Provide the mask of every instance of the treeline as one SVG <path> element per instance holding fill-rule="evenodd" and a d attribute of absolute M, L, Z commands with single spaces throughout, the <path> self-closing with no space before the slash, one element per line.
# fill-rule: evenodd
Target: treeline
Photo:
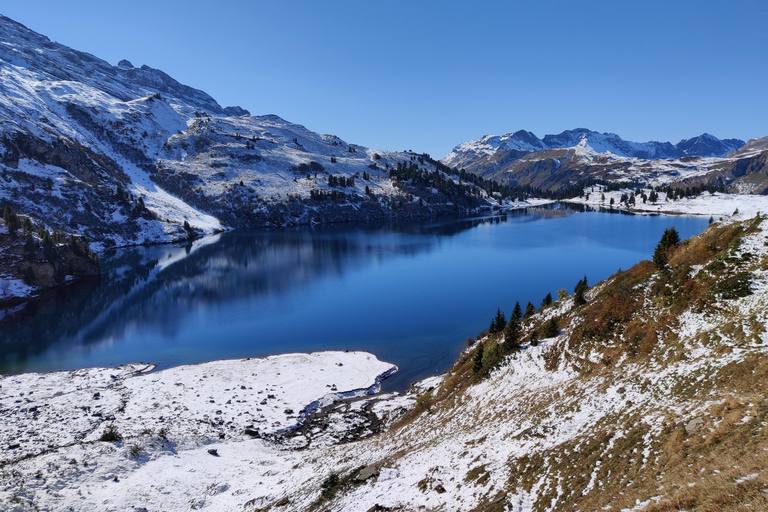
<path fill-rule="evenodd" d="M 602 191 L 606 192 L 627 189 L 634 189 L 636 195 L 640 195 L 646 188 L 657 193 L 662 192 L 666 193 L 668 197 L 696 197 L 704 192 L 708 192 L 712 194 L 717 192 L 724 193 L 728 190 L 724 185 L 704 184 L 683 187 L 670 185 L 650 187 L 651 186 L 642 186 L 635 182 L 620 181 L 616 182 L 609 182 L 602 180 L 587 180 L 580 184 L 580 188 L 595 187 L 600 187 Z"/>
<path fill-rule="evenodd" d="M 524 310 L 517 300 L 508 319 L 499 307 L 488 328 L 479 334 L 477 339 L 486 338 L 484 342 L 480 342 L 473 355 L 472 375 L 484 375 L 491 369 L 500 363 L 504 356 L 519 351 L 522 345 L 527 343 L 531 346 L 537 346 L 540 339 L 552 338 L 559 334 L 559 321 L 557 317 L 551 317 L 542 323 L 531 328 L 527 339 L 522 339 L 522 322 L 533 316 L 537 310 L 536 306 L 529 301 Z M 581 306 L 587 303 L 585 296 L 589 284 L 585 275 L 574 287 L 573 300 L 575 306 Z M 549 293 L 542 299 L 540 309 L 544 309 L 553 303 L 553 296 Z M 559 289 L 558 294 L 558 299 L 564 299 L 569 295 L 565 289 Z M 475 340 L 468 338 L 466 343 L 474 344 Z"/>
<path fill-rule="evenodd" d="M 322 189 L 310 189 L 310 199 L 314 201 L 325 202 L 343 203 L 347 201 L 349 197 L 345 193 L 340 191 L 334 190 L 327 191 Z"/>
<path fill-rule="evenodd" d="M 355 185 L 355 177 L 346 177 L 342 176 L 328 175 L 328 187 L 351 187 Z"/>
<path fill-rule="evenodd" d="M 504 198 L 521 201 L 531 197 L 555 200 L 562 200 L 582 196 L 583 184 L 578 184 L 569 186 L 555 191 L 551 190 L 546 190 L 528 185 L 509 185 L 501 184 L 495 180 L 488 180 L 462 169 L 451 168 L 433 159 L 427 154 L 418 155 L 415 160 L 422 163 L 427 162 L 435 166 L 436 170 L 459 178 L 460 182 L 471 184 L 483 190 L 489 195 L 497 194 Z"/>
<path fill-rule="evenodd" d="M 42 249 L 46 259 L 52 262 L 57 256 L 59 247 L 68 247 L 78 256 L 85 257 L 94 262 L 98 263 L 98 255 L 90 249 L 87 237 L 83 236 L 67 235 L 58 230 L 49 231 L 42 223 L 35 225 L 29 217 L 18 215 L 11 206 L 6 205 L 2 209 L 3 220 L 11 237 L 16 237 L 20 236 L 24 239 L 25 257 L 30 259 L 37 250 Z"/>

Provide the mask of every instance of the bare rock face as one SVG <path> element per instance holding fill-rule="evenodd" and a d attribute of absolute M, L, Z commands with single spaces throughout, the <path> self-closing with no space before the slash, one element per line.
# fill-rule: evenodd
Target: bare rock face
<path fill-rule="evenodd" d="M 87 250 L 82 243 L 41 244 L 16 233 L 10 234 L 0 234 L 0 261 L 6 273 L 5 278 L 13 278 L 22 280 L 29 286 L 39 289 L 45 289 L 88 277 L 100 276 L 100 268 L 99 261 L 95 254 Z"/>
<path fill-rule="evenodd" d="M 687 434 L 690 435 L 694 434 L 700 431 L 704 425 L 704 420 L 702 417 L 698 417 L 691 420 L 686 424 L 685 429 Z"/>
<path fill-rule="evenodd" d="M 223 109 L 224 113 L 229 116 L 244 116 L 251 115 L 249 111 L 238 106 L 228 106 Z"/>

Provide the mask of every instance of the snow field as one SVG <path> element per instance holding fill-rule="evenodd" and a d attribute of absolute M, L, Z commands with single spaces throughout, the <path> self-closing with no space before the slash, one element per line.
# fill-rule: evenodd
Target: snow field
<path fill-rule="evenodd" d="M 6 511 L 19 495 L 45 509 L 122 510 L 150 505 L 162 510 L 177 509 L 187 496 L 209 496 L 214 488 L 224 504 L 232 494 L 224 492 L 232 486 L 240 488 L 239 497 L 260 476 L 243 470 L 254 463 L 273 468 L 268 476 L 284 473 L 301 458 L 301 452 L 287 452 L 260 438 L 296 427 L 305 407 L 317 401 L 330 401 L 343 395 L 364 394 L 378 389 L 379 379 L 397 369 L 364 352 L 324 352 L 307 354 L 290 354 L 242 360 L 219 361 L 152 372 L 153 366 L 139 363 L 113 368 L 98 368 L 43 374 L 26 374 L 0 378 L 0 408 L 6 420 L 0 428 L 1 456 L 0 501 Z M 98 440 L 110 425 L 124 438 L 113 443 Z M 214 483 L 228 481 L 229 475 L 236 480 L 222 486 Z M 266 493 L 275 491 L 271 486 L 264 486 Z"/>

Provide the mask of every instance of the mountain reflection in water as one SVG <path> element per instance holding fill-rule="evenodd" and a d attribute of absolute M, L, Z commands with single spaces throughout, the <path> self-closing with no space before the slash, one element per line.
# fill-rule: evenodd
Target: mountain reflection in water
<path fill-rule="evenodd" d="M 594 261 L 587 264 L 579 254 L 555 254 L 547 235 L 555 237 L 555 243 L 585 248 L 580 237 L 597 235 L 587 226 L 575 229 L 554 224 L 589 215 L 608 218 L 601 214 L 571 215 L 565 210 L 543 208 L 501 216 L 385 226 L 341 226 L 278 232 L 233 232 L 206 238 L 185 246 L 128 247 L 103 257 L 101 282 L 87 282 L 50 292 L 0 320 L 0 371 L 13 373 L 145 361 L 165 367 L 221 358 L 258 356 L 284 352 L 336 349 L 369 350 L 402 368 L 388 384 L 388 388 L 403 388 L 409 381 L 447 368 L 461 349 L 463 339 L 482 330 L 498 306 L 508 312 L 515 300 L 539 302 L 543 296 L 589 273 L 591 283 L 608 276 L 622 263 L 625 267 L 648 255 L 664 227 L 650 229 L 640 256 L 620 247 L 599 251 L 616 255 L 601 258 L 602 275 L 596 275 Z M 675 224 L 685 237 L 706 227 L 703 219 L 666 219 L 664 226 Z M 609 221 L 600 221 L 609 244 L 621 246 L 614 238 L 628 227 L 616 227 Z M 571 264 L 556 261 L 569 257 Z"/>

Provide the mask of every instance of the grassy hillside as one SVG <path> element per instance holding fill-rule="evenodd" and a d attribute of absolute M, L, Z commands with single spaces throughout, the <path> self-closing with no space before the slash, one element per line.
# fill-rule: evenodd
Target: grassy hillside
<path fill-rule="evenodd" d="M 573 297 L 561 298 L 522 322 L 521 349 L 506 347 L 502 334 L 485 337 L 466 351 L 437 388 L 417 399 L 417 406 L 388 431 L 348 450 L 375 467 L 397 469 L 399 477 L 364 485 L 339 484 L 333 494 L 326 492 L 315 504 L 319 510 L 396 510 L 441 507 L 446 510 L 764 510 L 768 505 L 768 401 L 764 395 L 768 366 L 765 325 L 768 318 L 768 253 L 764 221 L 759 217 L 737 223 L 711 226 L 705 233 L 667 249 L 668 265 L 662 271 L 646 260 L 587 291 L 587 304 L 575 307 Z M 544 338 L 545 323 L 554 318 L 560 330 L 555 337 Z M 482 368 L 473 364 L 480 342 L 484 346 Z M 353 468 L 341 463 L 336 469 L 341 479 Z M 541 340 L 536 347 L 527 343 L 535 330 Z"/>

